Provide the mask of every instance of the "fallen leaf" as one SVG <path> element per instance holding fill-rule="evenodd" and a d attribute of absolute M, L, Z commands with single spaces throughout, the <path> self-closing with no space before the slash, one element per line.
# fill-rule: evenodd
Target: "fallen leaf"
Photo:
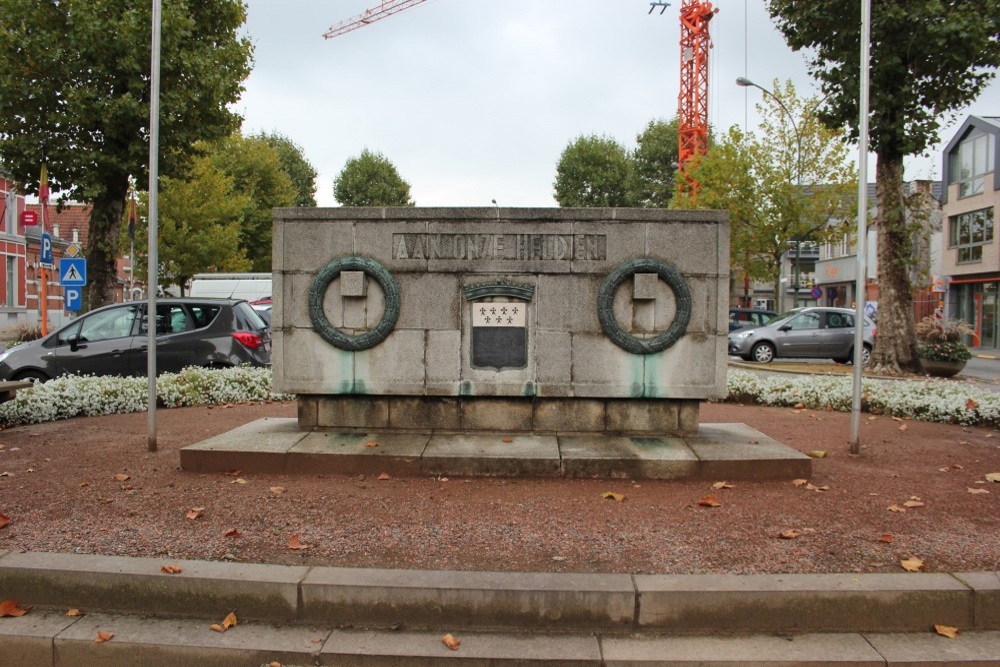
<path fill-rule="evenodd" d="M 886 533 L 882 535 L 878 538 L 879 543 L 880 542 L 892 544 L 894 540 L 894 536 L 891 534 Z"/>
<path fill-rule="evenodd" d="M 923 560 L 916 557 L 911 557 L 913 558 L 901 560 L 900 563 L 904 570 L 911 572 L 916 572 L 925 569 L 925 564 Z"/>
<path fill-rule="evenodd" d="M 112 639 L 115 634 L 109 631 L 103 631 L 99 630 L 97 634 L 97 638 L 95 639 L 95 643 L 102 643 L 108 641 Z"/>
<path fill-rule="evenodd" d="M 167 574 L 179 574 L 183 571 L 179 566 L 173 565 L 165 565 L 161 567 L 161 571 Z"/>
<path fill-rule="evenodd" d="M 903 505 L 908 508 L 913 508 L 924 507 L 925 503 L 921 501 L 912 499 L 904 502 Z"/>
<path fill-rule="evenodd" d="M 283 494 L 286 490 L 285 487 L 275 486 L 269 488 L 270 492 L 275 495 L 279 495 Z"/>
<path fill-rule="evenodd" d="M 84 488 L 89 486 L 89 482 L 82 482 L 79 484 L 80 488 Z"/>
<path fill-rule="evenodd" d="M 512 443 L 513 441 L 514 440 L 510 437 L 505 437 L 500 440 L 504 443 Z"/>
<path fill-rule="evenodd" d="M 993 473 L 989 473 L 985 475 L 985 479 L 989 482 L 1000 483 L 1000 472 L 995 472 Z"/>
<path fill-rule="evenodd" d="M 984 488 L 967 488 L 968 492 L 972 494 L 989 494 L 990 492 Z"/>
<path fill-rule="evenodd" d="M 389 475 L 386 473 L 381 473 L 377 478 L 378 480 L 383 481 L 391 479 Z"/>
<path fill-rule="evenodd" d="M 189 509 L 185 516 L 189 519 L 194 520 L 204 516 L 204 512 L 205 508 L 201 507 L 198 507 Z"/>
<path fill-rule="evenodd" d="M 959 633 L 959 629 L 956 627 L 935 624 L 934 628 L 937 634 L 941 635 L 950 639 L 955 639 Z"/>
<path fill-rule="evenodd" d="M 905 513 L 907 509 L 896 504 L 888 506 L 888 511 L 900 513 Z"/>
<path fill-rule="evenodd" d="M 243 485 L 247 483 L 246 479 L 241 478 L 237 478 L 230 483 L 239 484 Z"/>
<path fill-rule="evenodd" d="M 721 481 L 713 484 L 712 488 L 717 490 L 726 489 L 731 489 L 735 486 L 725 481 Z"/>
<path fill-rule="evenodd" d="M 310 548 L 306 545 L 304 545 L 300 542 L 301 537 L 300 533 L 296 533 L 292 535 L 287 544 L 287 548 L 295 550 L 302 550 Z"/>
<path fill-rule="evenodd" d="M 224 533 L 224 537 L 231 538 L 237 538 L 242 537 L 242 533 L 237 529 L 234 528 Z"/>
<path fill-rule="evenodd" d="M 900 431 L 906 431 L 908 430 L 908 426 L 907 424 L 903 424 L 897 429 Z"/>
<path fill-rule="evenodd" d="M 779 533 L 779 537 L 783 539 L 794 539 L 798 537 L 802 534 L 800 530 L 794 529 L 790 529 Z"/>
<path fill-rule="evenodd" d="M 16 600 L 7 600 L 0 602 L 0 617 L 20 617 L 27 613 L 32 607 L 30 606 L 20 607 L 20 602 Z"/>
<path fill-rule="evenodd" d="M 218 624 L 212 624 L 211 626 L 210 624 L 210 629 L 216 632 L 223 633 L 225 632 L 225 628 Z"/>
<path fill-rule="evenodd" d="M 457 639 L 450 633 L 442 636 L 442 643 L 450 649 L 454 651 L 457 651 L 461 643 L 461 640 Z"/>
<path fill-rule="evenodd" d="M 73 608 L 75 609 L 70 609 L 66 612 L 66 616 L 69 617 L 77 617 L 82 615 L 82 614 L 81 610 L 77 609 Z"/>
<path fill-rule="evenodd" d="M 129 480 L 130 476 L 126 474 L 116 474 L 114 477 L 115 480 L 119 482 L 123 482 Z"/>
<path fill-rule="evenodd" d="M 949 472 L 951 469 L 950 465 L 949 467 L 943 467 L 938 469 L 939 471 L 944 472 Z"/>
<path fill-rule="evenodd" d="M 0 514 L 0 529 L 1 529 L 5 527 L 11 523 L 11 519 L 8 517 L 2 514 Z"/>
<path fill-rule="evenodd" d="M 902 418 L 895 416 L 893 416 L 892 419 L 893 421 L 902 422 L 903 420 Z"/>
<path fill-rule="evenodd" d="M 812 450 L 804 453 L 808 456 L 812 458 L 824 458 L 827 456 L 827 452 L 824 450 Z"/>
<path fill-rule="evenodd" d="M 718 502 L 715 494 L 709 494 L 700 499 L 698 503 L 699 506 L 710 507 L 720 507 L 722 504 Z"/>
<path fill-rule="evenodd" d="M 237 618 L 234 612 L 230 612 L 225 618 L 222 623 L 222 627 L 227 630 L 232 627 L 237 626 Z"/>
<path fill-rule="evenodd" d="M 801 487 L 807 484 L 809 480 L 803 479 L 796 479 L 792 481 L 792 484 L 797 487 Z"/>
<path fill-rule="evenodd" d="M 619 502 L 623 502 L 626 497 L 622 494 L 617 493 L 613 492 L 607 491 L 601 493 L 601 497 L 605 499 L 613 499 Z"/>
<path fill-rule="evenodd" d="M 0 477 L 11 477 L 14 475 L 13 474 L 7 471 L 3 471 L 5 472 L 0 472 Z"/>
<path fill-rule="evenodd" d="M 271 661 L 273 662 L 269 663 L 268 667 L 282 667 L 281 663 L 280 663 L 276 661 Z"/>
<path fill-rule="evenodd" d="M 972 398 L 968 398 L 965 406 L 967 410 L 974 410 L 978 408 L 979 404 Z"/>
<path fill-rule="evenodd" d="M 831 488 L 827 485 L 820 486 L 816 486 L 810 483 L 805 485 L 805 489 L 808 490 L 820 492 L 827 491 Z"/>
<path fill-rule="evenodd" d="M 806 407 L 802 402 L 798 403 L 794 406 L 794 409 L 798 410 L 802 410 Z"/>
<path fill-rule="evenodd" d="M 369 448 L 374 448 L 379 446 L 379 442 L 373 440 L 365 443 L 365 446 Z"/>

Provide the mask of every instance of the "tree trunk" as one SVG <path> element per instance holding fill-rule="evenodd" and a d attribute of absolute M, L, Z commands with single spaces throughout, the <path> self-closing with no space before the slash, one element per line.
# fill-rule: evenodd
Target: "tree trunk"
<path fill-rule="evenodd" d="M 119 253 L 119 240 L 128 185 L 127 177 L 122 177 L 100 197 L 92 201 L 87 252 L 88 276 L 88 293 L 91 309 L 114 303 L 118 278 L 117 277 L 116 263 Z"/>
<path fill-rule="evenodd" d="M 876 218 L 878 270 L 877 274 L 879 293 L 877 335 L 873 358 L 873 368 L 882 373 L 921 372 L 916 350 L 910 271 L 912 261 L 912 237 L 907 228 L 905 201 L 903 191 L 903 157 L 878 153 L 876 171 L 877 214 Z"/>

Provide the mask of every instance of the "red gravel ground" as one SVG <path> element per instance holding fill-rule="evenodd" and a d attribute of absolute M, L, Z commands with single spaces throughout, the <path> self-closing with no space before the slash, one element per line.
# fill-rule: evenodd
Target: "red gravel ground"
<path fill-rule="evenodd" d="M 900 571 L 900 559 L 920 557 L 929 571 L 997 570 L 1000 559 L 1000 484 L 986 482 L 986 474 L 1000 472 L 1000 433 L 991 430 L 862 416 L 863 456 L 848 456 L 849 414 L 722 404 L 702 405 L 702 422 L 742 422 L 802 451 L 825 450 L 828 457 L 814 460 L 813 488 L 785 482 L 732 482 L 732 488 L 713 489 L 710 482 L 464 478 L 396 478 L 381 480 L 374 477 L 193 474 L 180 471 L 178 448 L 262 417 L 294 417 L 295 403 L 159 410 L 157 453 L 146 453 L 147 414 L 75 419 L 0 431 L 0 513 L 11 520 L 0 532 L 0 549 L 355 567 L 648 573 L 867 572 Z M 699 507 L 699 499 L 714 492 L 721 507 Z M 625 496 L 621 502 L 601 497 L 608 490 Z M 198 519 L 185 518 L 191 508 L 205 508 Z M 798 538 L 781 539 L 780 532 L 799 531 Z M 302 550 L 288 547 L 297 533 Z"/>

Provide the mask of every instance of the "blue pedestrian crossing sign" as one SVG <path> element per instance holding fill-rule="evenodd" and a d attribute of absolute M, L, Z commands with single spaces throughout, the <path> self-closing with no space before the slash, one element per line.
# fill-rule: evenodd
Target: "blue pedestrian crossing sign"
<path fill-rule="evenodd" d="M 59 260 L 59 264 L 60 284 L 64 287 L 81 287 L 87 285 L 86 274 L 86 259 L 81 257 L 71 258 L 64 257 Z"/>

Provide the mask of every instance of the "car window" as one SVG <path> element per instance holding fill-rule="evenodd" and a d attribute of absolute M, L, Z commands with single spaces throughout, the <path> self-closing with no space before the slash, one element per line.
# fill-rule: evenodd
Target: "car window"
<path fill-rule="evenodd" d="M 756 325 L 760 325 L 765 324 L 769 320 L 769 316 L 764 313 L 752 313 L 752 319 Z"/>
<path fill-rule="evenodd" d="M 234 311 L 236 315 L 236 326 L 238 330 L 253 331 L 258 332 L 267 328 L 267 325 L 256 311 L 246 302 L 239 302 L 234 305 Z"/>
<path fill-rule="evenodd" d="M 214 319 L 222 307 L 217 305 L 199 304 L 187 304 L 193 319 L 195 328 L 200 329 L 208 326 Z"/>
<path fill-rule="evenodd" d="M 854 326 L 854 319 L 852 315 L 845 313 L 832 312 L 827 314 L 827 328 L 850 328 Z"/>
<path fill-rule="evenodd" d="M 94 342 L 130 336 L 137 309 L 137 306 L 124 306 L 94 313 L 81 318 L 77 324 L 60 331 L 58 344 L 66 344 L 71 336 L 75 335 L 80 342 Z"/>
<path fill-rule="evenodd" d="M 193 324 L 189 319 L 183 306 L 179 304 L 158 304 L 156 310 L 157 314 L 156 319 L 156 330 L 158 335 L 178 333 L 191 330 L 194 328 Z M 147 331 L 147 319 L 144 317 L 140 326 L 139 331 L 140 335 L 146 335 Z"/>
<path fill-rule="evenodd" d="M 809 313 L 804 313 L 790 320 L 788 324 L 792 330 L 805 330 L 820 329 L 820 314 L 815 312 L 807 312 Z"/>

